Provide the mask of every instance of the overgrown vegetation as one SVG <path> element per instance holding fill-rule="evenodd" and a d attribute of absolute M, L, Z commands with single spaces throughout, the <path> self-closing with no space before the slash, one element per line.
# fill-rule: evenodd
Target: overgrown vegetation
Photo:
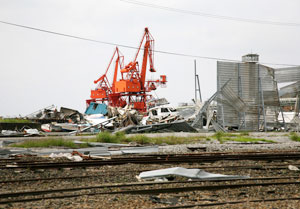
<path fill-rule="evenodd" d="M 85 139 L 81 139 L 81 141 L 87 142 L 82 144 L 76 144 L 71 140 L 64 139 L 60 138 L 52 138 L 33 140 L 27 140 L 20 143 L 13 144 L 10 146 L 15 147 L 29 148 L 38 147 L 43 147 L 47 148 L 52 147 L 78 148 L 85 148 L 90 146 L 88 142 L 116 143 L 127 143 L 134 142 L 140 144 L 155 144 L 159 145 L 164 144 L 174 145 L 175 144 L 182 144 L 195 143 L 201 141 L 210 141 L 213 139 L 217 139 L 221 143 L 228 141 L 247 142 L 256 143 L 260 142 L 275 143 L 275 141 L 258 138 L 254 138 L 248 137 L 249 133 L 245 132 L 239 133 L 227 133 L 219 132 L 215 133 L 212 137 L 199 136 L 181 137 L 174 136 L 156 137 L 150 137 L 143 135 L 136 135 L 126 136 L 124 132 L 119 132 L 115 134 L 112 134 L 108 132 L 100 132 L 95 138 Z M 294 133 L 290 135 L 292 140 L 300 140 L 300 136 Z"/>
<path fill-rule="evenodd" d="M 245 131 L 241 131 L 240 133 L 239 131 L 240 136 L 249 136 L 249 132 Z"/>
<path fill-rule="evenodd" d="M 11 118 L 0 118 L 0 123 L 31 123 L 31 121 L 26 119 Z"/>
<path fill-rule="evenodd" d="M 202 140 L 210 141 L 212 139 L 217 139 L 221 143 L 226 141 L 249 142 L 256 143 L 260 142 L 275 143 L 274 141 L 260 138 L 255 138 L 249 137 L 249 132 L 231 133 L 216 132 L 212 137 L 199 136 L 187 137 L 165 136 L 167 137 L 149 137 L 142 135 L 126 136 L 123 132 L 119 132 L 115 134 L 112 134 L 108 132 L 100 132 L 95 138 L 82 140 L 88 142 L 94 142 L 117 143 L 126 143 L 135 142 L 141 144 L 158 144 L 156 145 L 165 144 L 173 145 L 176 144 L 185 144 L 198 142 Z"/>
<path fill-rule="evenodd" d="M 159 144 L 157 145 L 163 144 L 167 144 L 171 145 L 176 144 L 183 144 L 196 142 L 200 140 L 209 140 L 204 137 L 205 136 L 187 137 L 177 137 L 173 136 L 159 137 L 148 137 L 144 135 L 126 136 L 125 133 L 121 132 L 117 132 L 116 134 L 112 134 L 108 132 L 101 132 L 93 139 L 86 139 L 82 141 L 91 142 L 95 142 L 116 143 L 126 143 L 135 142 L 141 144 Z"/>
<path fill-rule="evenodd" d="M 300 142 L 300 137 L 297 133 L 293 132 L 291 132 L 290 135 L 290 139 L 294 141 Z"/>
<path fill-rule="evenodd" d="M 41 147 L 46 148 L 53 147 L 57 147 L 76 148 L 84 148 L 89 147 L 88 143 L 76 144 L 71 140 L 69 140 L 58 138 L 49 138 L 47 139 L 28 140 L 22 142 L 10 145 L 12 147 L 19 147 L 26 148 Z"/>
<path fill-rule="evenodd" d="M 213 138 L 217 139 L 220 143 L 224 143 L 226 141 L 246 142 L 256 143 L 261 142 L 272 143 L 276 143 L 272 140 L 270 140 L 259 138 L 255 138 L 249 137 L 249 133 L 248 132 L 234 133 L 228 133 L 218 132 L 212 136 Z"/>

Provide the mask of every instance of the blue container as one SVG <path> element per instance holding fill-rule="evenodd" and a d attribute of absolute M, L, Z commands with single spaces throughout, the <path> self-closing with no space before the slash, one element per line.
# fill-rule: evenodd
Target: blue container
<path fill-rule="evenodd" d="M 107 114 L 108 110 L 107 112 L 107 105 L 102 103 L 103 104 L 91 102 L 88 108 L 86 109 L 85 114 L 89 115 L 96 114 L 103 114 L 103 115 Z"/>

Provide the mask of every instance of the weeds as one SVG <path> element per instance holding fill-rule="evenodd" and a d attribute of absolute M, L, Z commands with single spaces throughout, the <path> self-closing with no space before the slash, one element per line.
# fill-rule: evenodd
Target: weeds
<path fill-rule="evenodd" d="M 248 132 L 232 133 L 217 132 L 211 137 L 218 139 L 219 139 L 223 137 L 233 137 L 242 136 L 249 135 L 249 134 Z"/>
<path fill-rule="evenodd" d="M 157 145 L 163 144 L 167 144 L 171 145 L 176 144 L 183 144 L 195 142 L 206 138 L 201 136 L 193 137 L 177 137 L 173 136 L 161 137 L 148 137 L 144 135 L 142 135 L 126 136 L 124 132 L 117 132 L 116 134 L 112 134 L 108 132 L 101 132 L 93 139 L 85 139 L 82 141 L 91 142 L 95 142 L 116 143 L 126 143 L 135 142 L 141 144 L 159 144 Z"/>
<path fill-rule="evenodd" d="M 112 134 L 108 132 L 100 132 L 96 137 L 96 139 L 92 139 L 87 141 L 93 142 L 91 141 L 96 142 L 113 143 L 130 142 L 128 141 L 127 140 L 124 132 L 119 132 L 115 134 Z"/>
<path fill-rule="evenodd" d="M 246 131 L 242 131 L 238 134 L 240 134 L 240 136 L 249 136 L 249 132 Z"/>
<path fill-rule="evenodd" d="M 167 137 L 159 137 L 151 138 L 152 143 L 157 144 L 167 144 L 171 145 L 180 144 L 185 144 L 199 142 L 199 140 L 204 140 L 207 138 L 203 137 L 183 137 L 169 136 Z"/>
<path fill-rule="evenodd" d="M 120 142 L 116 140 L 118 139 L 112 135 L 108 132 L 103 132 L 99 133 L 96 137 L 96 142 L 112 143 L 117 143 Z"/>
<path fill-rule="evenodd" d="M 228 133 L 218 132 L 212 136 L 214 138 L 218 140 L 221 144 L 225 142 L 223 141 L 228 141 L 245 142 L 249 142 L 256 143 L 260 142 L 275 143 L 274 141 L 270 140 L 268 140 L 260 138 L 255 138 L 249 137 L 248 138 L 249 134 L 248 132 L 232 133 Z"/>
<path fill-rule="evenodd" d="M 135 136 L 127 138 L 130 140 L 128 141 L 135 142 L 141 144 L 148 144 L 153 143 L 150 137 L 148 137 L 144 135 L 137 135 Z M 156 144 L 155 142 L 154 144 Z"/>
<path fill-rule="evenodd" d="M 178 137 L 174 136 L 158 137 L 148 137 L 144 135 L 138 135 L 127 137 L 123 132 L 119 132 L 114 135 L 107 132 L 102 132 L 97 135 L 96 139 L 89 139 L 88 142 L 95 142 L 118 143 L 126 143 L 135 142 L 141 144 L 158 144 L 156 145 L 165 144 L 171 145 L 178 144 L 185 144 L 197 142 L 200 140 L 205 140 L 210 142 L 211 138 L 198 136 L 196 137 Z M 249 142 L 255 143 L 260 142 L 275 143 L 275 141 L 257 138 L 246 137 L 250 134 L 248 132 L 234 133 L 229 133 L 217 132 L 211 137 L 217 139 L 220 143 L 224 143 L 226 141 Z"/>
<path fill-rule="evenodd" d="M 300 137 L 297 133 L 293 132 L 291 132 L 290 135 L 290 139 L 294 141 L 300 142 Z"/>
<path fill-rule="evenodd" d="M 224 138 L 224 133 L 222 132 L 217 132 L 213 135 L 214 139 L 215 137 L 219 142 L 223 136 Z"/>
<path fill-rule="evenodd" d="M 52 147 L 58 147 L 77 148 L 84 148 L 89 147 L 88 143 L 79 144 L 75 144 L 73 141 L 69 140 L 62 139 L 58 139 L 54 138 L 56 139 L 47 139 L 31 140 L 27 140 L 20 143 L 18 143 L 10 145 L 12 147 L 33 148 L 31 147 L 43 147 L 47 148 Z"/>
<path fill-rule="evenodd" d="M 224 141 L 229 141 L 244 142 L 249 142 L 256 143 L 261 142 L 272 143 L 276 143 L 272 140 L 269 140 L 261 138 L 254 138 L 250 137 L 238 136 L 239 137 L 227 138 L 223 138 Z"/>
<path fill-rule="evenodd" d="M 205 141 L 209 141 L 213 138 L 217 139 L 220 143 L 224 143 L 226 141 L 249 142 L 256 143 L 260 142 L 275 143 L 275 141 L 257 138 L 246 137 L 250 134 L 247 133 L 233 134 L 218 132 L 211 137 L 200 136 L 184 137 L 169 136 L 163 137 L 149 137 L 144 135 L 140 135 L 126 136 L 124 132 L 117 132 L 116 134 L 112 134 L 108 132 L 100 132 L 95 138 L 89 139 L 80 139 L 83 141 L 88 142 L 81 144 L 76 144 L 72 141 L 58 138 L 51 138 L 39 140 L 27 140 L 23 142 L 11 145 L 13 147 L 21 147 L 25 148 L 36 147 L 56 147 L 79 148 L 83 148 L 91 146 L 88 143 L 89 142 L 118 143 L 126 143 L 135 142 L 141 144 L 155 144 L 159 145 L 164 144 L 172 145 L 177 144 L 185 144 L 198 142 L 201 140 Z M 300 137 L 294 133 L 290 135 L 292 140 L 300 140 Z"/>
<path fill-rule="evenodd" d="M 0 118 L 0 123 L 31 123 L 31 121 L 26 119 L 11 118 L 2 118 L 1 120 Z"/>

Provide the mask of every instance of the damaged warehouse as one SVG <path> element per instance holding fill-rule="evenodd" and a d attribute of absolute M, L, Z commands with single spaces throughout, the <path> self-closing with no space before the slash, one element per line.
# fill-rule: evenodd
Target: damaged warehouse
<path fill-rule="evenodd" d="M 218 122 L 224 127 L 229 127 L 241 130 L 266 130 L 270 127 L 278 129 L 284 123 L 279 123 L 278 118 L 278 114 L 282 114 L 279 98 L 277 84 L 274 69 L 260 64 L 258 62 L 258 55 L 254 54 L 243 56 L 243 63 L 224 62 L 218 61 L 217 66 L 217 90 L 222 93 L 217 96 L 217 106 L 218 110 L 217 112 Z M 223 86 L 227 81 L 227 85 Z"/>
<path fill-rule="evenodd" d="M 252 131 L 290 130 L 299 130 L 299 115 L 300 67 L 292 67 L 275 69 L 258 63 L 259 59 L 259 55 L 255 54 L 248 54 L 242 57 L 242 62 L 231 62 L 217 61 L 217 92 L 202 105 L 195 119 L 192 124 L 193 127 L 200 129 L 207 128 L 212 125 L 215 131 L 237 130 Z M 203 127 L 205 122 L 207 127 Z"/>

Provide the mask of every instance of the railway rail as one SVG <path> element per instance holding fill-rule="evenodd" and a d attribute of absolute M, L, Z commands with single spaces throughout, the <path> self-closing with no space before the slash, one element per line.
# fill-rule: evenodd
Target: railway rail
<path fill-rule="evenodd" d="M 63 208 L 65 200 L 70 202 L 84 200 L 88 197 L 96 202 L 100 199 L 105 201 L 110 198 L 114 199 L 126 195 L 134 199 L 141 198 L 153 207 L 161 206 L 151 202 L 150 197 L 154 195 L 173 197 L 189 194 L 183 201 L 163 208 L 184 208 L 218 206 L 229 204 L 281 201 L 292 201 L 296 205 L 300 199 L 299 193 L 300 177 L 293 171 L 288 171 L 288 165 L 300 166 L 300 152 L 289 151 L 285 152 L 256 152 L 177 154 L 154 154 L 148 155 L 114 156 L 109 159 L 92 159 L 75 162 L 64 160 L 54 160 L 47 158 L 41 158 L 32 156 L 0 159 L 0 172 L 8 176 L 0 181 L 2 188 L 0 195 L 0 205 L 10 205 L 18 207 L 22 205 L 32 206 L 47 203 L 38 201 L 44 200 L 53 203 L 59 203 Z M 228 173 L 251 174 L 252 178 L 245 179 L 205 180 L 182 181 L 182 177 L 177 179 L 181 181 L 155 182 L 135 182 L 135 175 L 140 172 L 174 165 L 183 166 L 187 168 L 198 168 L 208 170 L 232 170 Z M 253 192 L 246 200 L 236 199 L 241 191 Z M 197 197 L 195 203 L 190 196 Z M 198 195 L 203 193 L 202 200 Z M 214 194 L 220 194 L 216 198 Z M 227 194 L 226 198 L 220 198 Z M 89 169 L 84 167 L 94 167 Z M 108 166 L 101 168 L 95 167 Z M 42 169 L 40 171 L 33 169 Z M 275 191 L 270 193 L 267 191 Z"/>
<path fill-rule="evenodd" d="M 288 165 L 285 163 L 277 164 L 272 164 L 268 163 L 270 164 L 249 165 L 227 166 L 200 166 L 202 165 L 196 166 L 189 166 L 185 168 L 189 168 L 206 169 L 207 171 L 218 170 L 222 169 L 223 170 L 231 170 L 244 169 L 265 170 L 276 170 L 287 169 Z M 102 177 L 112 172 L 109 170 L 101 170 L 101 174 L 93 175 L 87 175 L 65 176 L 56 177 L 42 178 L 17 179 L 16 178 L 12 179 L 0 180 L 0 183 L 13 183 L 22 182 L 39 181 L 60 180 L 76 179 L 91 178 Z M 137 170 L 118 170 L 118 173 L 138 173 L 146 171 L 149 171 L 149 169 L 139 169 Z M 300 166 L 300 163 L 293 163 L 294 166 Z M 285 177 L 279 177 L 282 178 L 287 178 Z"/>
<path fill-rule="evenodd" d="M 186 208 L 203 207 L 216 206 L 229 205 L 247 203 L 253 203 L 266 202 L 285 201 L 291 201 L 300 200 L 300 197 L 293 197 L 289 198 L 273 198 L 261 199 L 243 200 L 230 201 L 220 202 L 207 203 L 195 204 L 186 205 L 163 207 L 157 207 L 154 209 L 171 209 Z M 204 201 L 206 201 L 205 199 Z"/>
<path fill-rule="evenodd" d="M 36 161 L 38 162 L 30 161 L 18 161 L 4 164 L 0 164 L 0 169 L 30 168 L 33 169 L 57 168 L 76 167 L 88 167 L 110 165 L 118 165 L 130 163 L 135 164 L 168 164 L 204 162 L 213 162 L 223 160 L 229 161 L 240 160 L 256 160 L 265 161 L 300 160 L 300 152 L 268 152 L 264 153 L 258 152 L 254 152 L 252 153 L 212 153 L 190 154 L 172 155 L 174 154 L 164 155 L 150 155 L 130 157 L 114 157 L 110 159 L 85 160 L 80 162 L 52 162 Z"/>
<path fill-rule="evenodd" d="M 15 183 L 27 182 L 38 181 L 42 181 L 61 180 L 70 180 L 86 178 L 96 178 L 105 176 L 105 174 L 96 174 L 98 175 L 94 175 L 76 176 L 68 176 L 58 177 L 40 178 L 21 179 L 8 180 L 4 180 L 0 181 L 0 184 Z M 299 176 L 289 176 L 285 177 L 269 177 L 251 178 L 247 179 L 248 181 L 261 180 L 268 180 L 291 179 L 295 178 L 294 179 L 300 178 Z M 195 180 L 193 181 L 179 181 L 176 183 L 186 183 L 197 182 L 206 181 L 204 180 Z M 227 181 L 235 181 L 235 179 L 229 179 L 225 180 L 215 180 L 212 182 Z M 166 182 L 160 182 L 150 183 L 149 181 L 149 184 L 164 183 Z M 174 181 L 170 182 L 173 183 L 174 183 Z"/>
<path fill-rule="evenodd" d="M 163 182 L 138 182 L 118 184 L 105 184 L 92 186 L 65 188 L 41 190 L 19 191 L 16 192 L 0 193 L 0 204 L 5 204 L 19 202 L 26 202 L 43 200 L 48 199 L 56 199 L 77 197 L 87 195 L 107 195 L 120 194 L 143 195 L 151 194 L 170 193 L 174 193 L 194 191 L 204 191 L 211 190 L 215 191 L 225 189 L 233 189 L 245 187 L 261 187 L 270 186 L 293 185 L 299 185 L 300 181 L 295 179 L 294 177 L 286 178 L 289 181 L 273 181 L 276 180 L 281 180 L 285 178 L 268 177 L 270 178 L 239 179 L 244 183 L 231 183 L 232 181 L 225 180 L 211 181 L 210 182 L 204 181 L 185 181 Z M 144 186 L 148 186 L 153 185 L 159 186 L 154 188 L 144 188 Z M 206 185 L 195 185 L 203 182 Z M 295 178 L 299 180 L 299 177 Z"/>

